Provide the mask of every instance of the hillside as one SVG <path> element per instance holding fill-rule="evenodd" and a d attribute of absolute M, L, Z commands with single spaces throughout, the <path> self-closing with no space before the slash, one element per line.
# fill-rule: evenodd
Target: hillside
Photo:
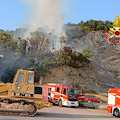
<path fill-rule="evenodd" d="M 74 39 L 70 42 L 70 46 L 74 48 L 77 52 L 79 49 L 80 48 L 84 48 L 84 46 L 91 45 L 92 47 L 92 52 L 95 56 L 94 55 L 94 59 L 91 60 L 92 64 L 95 68 L 97 76 L 97 77 L 100 81 L 100 84 L 99 82 L 101 92 L 107 92 L 109 88 L 118 88 L 120 84 L 120 75 L 119 77 L 120 69 L 120 63 L 119 65 L 120 59 L 120 54 L 119 49 L 120 51 L 119 44 L 110 43 L 104 38 L 104 34 L 103 31 L 95 31 L 97 32 L 92 32 L 85 35 L 79 39 Z"/>
<path fill-rule="evenodd" d="M 23 65 L 22 64 L 23 68 L 27 68 L 28 66 L 32 68 L 37 67 L 36 71 L 42 76 L 41 71 L 46 72 L 48 72 L 47 76 L 45 77 L 44 75 L 44 79 L 43 83 L 52 82 L 54 82 L 66 84 L 70 85 L 70 84 L 74 85 L 79 82 L 81 88 L 88 89 L 93 89 L 97 91 L 98 92 L 105 92 L 107 93 L 109 88 L 115 88 L 119 87 L 120 83 L 120 75 L 119 77 L 120 69 L 120 63 L 119 65 L 120 59 L 120 53 L 119 44 L 116 44 L 110 43 L 104 38 L 104 34 L 103 30 L 105 29 L 109 30 L 107 29 L 112 26 L 112 23 L 108 21 L 104 22 L 91 20 L 86 22 L 82 22 L 77 25 L 74 24 L 70 24 L 66 25 L 66 45 L 71 47 L 72 49 L 73 47 L 73 51 L 81 51 L 86 47 L 89 45 L 92 47 L 92 54 L 94 54 L 94 58 L 93 59 L 89 59 L 91 62 L 90 66 L 85 67 L 75 68 L 68 66 L 59 66 L 57 67 L 53 65 L 54 64 L 50 62 L 52 57 L 53 57 L 55 61 L 57 56 L 50 52 L 46 54 L 44 58 L 40 57 L 37 61 L 36 59 L 37 55 L 35 56 L 32 55 L 31 63 L 29 64 L 32 66 L 27 65 L 27 66 Z M 20 36 L 22 37 L 25 30 L 20 28 L 15 31 L 5 31 L 10 34 L 14 34 L 14 38 L 18 38 Z M 38 61 L 45 60 L 47 59 L 48 61 L 44 63 L 39 63 Z M 24 58 L 23 62 L 29 60 L 25 58 L 27 57 L 27 56 L 22 57 Z M 3 70 L 4 69 L 3 64 L 1 65 Z M 46 71 L 50 68 L 50 72 Z M 10 70 L 12 71 L 12 69 L 10 66 Z M 4 30 L 0 30 L 2 33 L 3 31 Z M 14 72 L 15 74 L 15 70 L 14 68 Z M 21 55 L 20 58 L 22 58 Z M 21 60 L 22 59 L 18 60 L 21 61 Z M 4 63 L 6 65 L 5 61 Z M 9 70 L 8 73 L 10 73 Z M 40 76 L 36 77 L 39 78 L 39 77 Z"/>
<path fill-rule="evenodd" d="M 100 91 L 99 81 L 98 81 L 96 73 L 94 67 L 93 68 L 90 64 L 89 67 L 83 67 L 75 69 L 76 68 L 66 66 L 58 67 L 57 67 L 53 69 L 52 70 L 50 74 L 49 72 L 43 80 L 43 83 L 57 83 L 66 85 L 70 85 L 75 86 L 75 84 L 79 84 L 80 88 L 83 89 L 91 89 L 97 92 L 101 92 Z"/>

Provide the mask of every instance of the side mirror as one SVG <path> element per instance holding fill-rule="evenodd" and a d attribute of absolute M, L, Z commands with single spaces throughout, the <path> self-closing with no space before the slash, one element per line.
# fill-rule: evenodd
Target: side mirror
<path fill-rule="evenodd" d="M 85 90 L 79 90 L 79 94 L 77 95 L 81 96 L 85 95 Z"/>

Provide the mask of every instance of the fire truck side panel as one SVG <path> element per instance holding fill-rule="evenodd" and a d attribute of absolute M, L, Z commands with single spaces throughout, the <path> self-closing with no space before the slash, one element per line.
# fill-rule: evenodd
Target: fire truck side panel
<path fill-rule="evenodd" d="M 61 97 L 61 91 L 62 87 L 60 86 L 56 86 L 55 89 L 55 98 L 58 99 Z"/>
<path fill-rule="evenodd" d="M 120 104 L 120 88 L 118 91 L 117 89 L 116 98 L 116 106 L 119 106 Z"/>
<path fill-rule="evenodd" d="M 120 89 L 110 89 L 108 93 L 108 112 L 114 114 L 114 110 L 117 109 L 120 111 Z"/>
<path fill-rule="evenodd" d="M 55 88 L 56 87 L 51 87 L 51 98 L 54 98 Z"/>
<path fill-rule="evenodd" d="M 115 105 L 116 98 L 114 93 L 109 93 L 108 96 L 108 104 L 111 105 Z"/>
<path fill-rule="evenodd" d="M 112 113 L 112 106 L 110 105 L 108 105 L 108 113 Z"/>

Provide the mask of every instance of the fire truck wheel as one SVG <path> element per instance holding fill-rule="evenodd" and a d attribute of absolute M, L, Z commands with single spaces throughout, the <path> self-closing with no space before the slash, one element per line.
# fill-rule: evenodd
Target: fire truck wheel
<path fill-rule="evenodd" d="M 60 98 L 59 102 L 59 106 L 62 107 L 62 100 Z"/>
<path fill-rule="evenodd" d="M 113 114 L 113 116 L 119 117 L 120 113 L 119 114 L 119 109 L 115 108 Z"/>

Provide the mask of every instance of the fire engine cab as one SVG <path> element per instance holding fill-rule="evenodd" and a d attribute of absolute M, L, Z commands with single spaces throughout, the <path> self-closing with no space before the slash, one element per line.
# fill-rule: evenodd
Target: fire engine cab
<path fill-rule="evenodd" d="M 49 102 L 51 102 L 55 104 L 58 104 L 60 107 L 65 106 L 77 107 L 79 104 L 78 100 L 79 101 L 80 101 L 84 99 L 85 94 L 84 90 L 81 90 L 80 93 L 79 93 L 77 88 L 70 86 L 66 86 L 59 84 L 47 83 L 49 84 L 45 84 L 45 86 L 49 87 Z"/>
<path fill-rule="evenodd" d="M 116 89 L 109 89 L 108 96 L 108 112 L 113 114 L 113 116 L 119 117 L 120 115 L 120 88 Z"/>

